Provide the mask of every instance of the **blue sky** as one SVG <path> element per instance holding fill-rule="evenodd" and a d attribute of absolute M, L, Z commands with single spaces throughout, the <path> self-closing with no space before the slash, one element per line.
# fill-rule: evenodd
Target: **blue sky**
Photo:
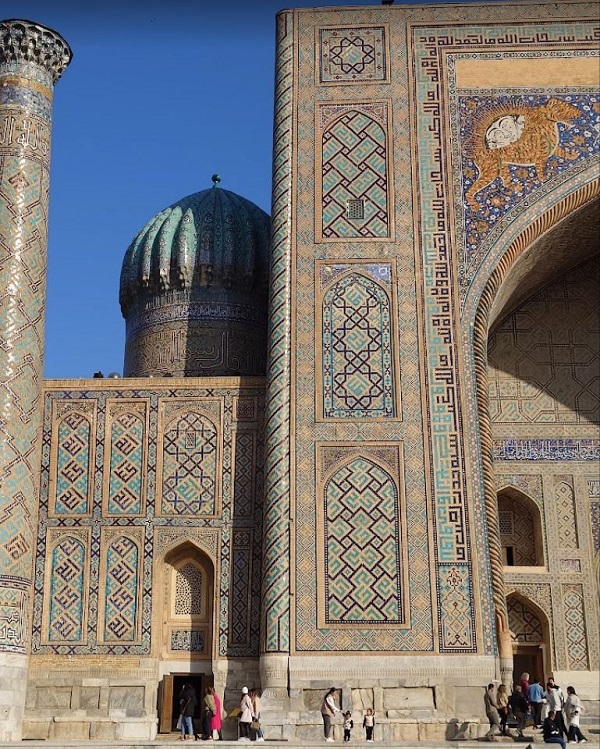
<path fill-rule="evenodd" d="M 144 2 L 81 0 L 2 0 L 2 17 L 31 19 L 57 30 L 73 48 L 74 59 L 55 89 L 52 149 L 45 377 L 91 377 L 95 370 L 123 372 L 124 324 L 117 301 L 121 261 L 131 239 L 153 215 L 184 196 L 211 186 L 211 174 L 220 173 L 223 187 L 238 193 L 270 212 L 275 13 L 282 7 L 308 7 L 307 1 L 261 0 L 206 2 L 202 0 L 148 0 Z M 330 0 L 329 6 L 345 5 L 349 2 Z"/>

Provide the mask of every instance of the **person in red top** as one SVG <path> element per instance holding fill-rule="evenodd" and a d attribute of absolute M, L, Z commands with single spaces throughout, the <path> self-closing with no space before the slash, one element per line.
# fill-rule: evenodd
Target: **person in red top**
<path fill-rule="evenodd" d="M 530 675 L 526 672 L 521 674 L 520 680 L 520 684 L 522 693 L 529 702 L 529 685 L 530 687 L 529 681 Z"/>

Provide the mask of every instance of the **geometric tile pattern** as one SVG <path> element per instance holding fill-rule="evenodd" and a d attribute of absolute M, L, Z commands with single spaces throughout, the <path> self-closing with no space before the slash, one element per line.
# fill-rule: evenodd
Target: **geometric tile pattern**
<path fill-rule="evenodd" d="M 59 35 L 28 22 L 4 20 L 0 26 L 0 71 L 3 85 L 0 100 L 0 515 L 0 651 L 25 654 L 30 637 L 28 617 L 35 545 L 33 538 L 39 493 L 39 466 L 41 445 L 42 389 L 46 289 L 50 138 L 53 86 L 70 61 L 70 49 Z M 17 725 L 21 697 L 5 697 L 2 704 L 14 706 L 2 718 L 2 727 L 10 732 L 6 722 Z"/>
<path fill-rule="evenodd" d="M 115 419 L 111 425 L 110 438 L 110 475 L 108 505 L 108 513 L 112 515 L 135 515 L 141 513 L 141 496 L 143 477 L 143 454 L 144 424 L 141 418 L 135 414 L 125 413 Z"/>
<path fill-rule="evenodd" d="M 600 418 L 600 395 L 597 388 L 598 362 L 600 355 L 600 340 L 597 311 L 600 303 L 600 264 L 592 259 L 575 268 L 538 292 L 501 322 L 490 337 L 488 347 L 488 371 L 490 414 L 494 423 L 597 423 Z"/>
<path fill-rule="evenodd" d="M 386 29 L 383 25 L 374 27 L 324 28 L 319 29 L 319 77 L 320 83 L 355 83 L 382 82 L 388 80 L 386 40 Z"/>
<path fill-rule="evenodd" d="M 455 167 L 452 182 L 448 178 L 448 141 L 452 147 L 453 164 L 461 164 L 463 145 L 459 133 L 458 94 L 479 95 L 479 90 L 459 90 L 451 58 L 462 56 L 472 61 L 485 56 L 504 57 L 498 48 L 497 30 L 482 23 L 438 24 L 423 22 L 410 26 L 410 98 L 415 114 L 411 145 L 414 149 L 413 162 L 417 165 L 412 196 L 417 203 L 414 244 L 423 250 L 421 261 L 423 337 L 428 420 L 435 430 L 435 439 L 429 439 L 428 447 L 432 463 L 431 488 L 436 525 L 436 555 L 446 555 L 456 548 L 456 540 L 465 540 L 467 554 L 472 541 L 464 508 L 472 504 L 477 507 L 474 520 L 476 531 L 487 535 L 484 511 L 496 502 L 490 487 L 494 479 L 481 460 L 479 435 L 476 429 L 478 404 L 475 388 L 461 382 L 461 366 L 456 351 L 462 345 L 469 377 L 486 361 L 473 362 L 473 337 L 475 315 L 489 274 L 482 269 L 470 289 L 464 322 L 453 313 L 460 297 L 456 293 L 466 276 L 462 229 L 464 210 L 464 175 Z M 525 57 L 533 53 L 562 55 L 566 40 L 577 49 L 595 50 L 593 23 L 573 23 L 560 19 L 544 25 L 544 51 L 537 33 L 528 23 L 513 23 L 510 32 L 515 45 L 523 46 L 519 54 Z M 494 621 L 494 609 L 505 610 L 501 563 L 496 553 L 476 560 L 478 577 L 490 583 L 493 596 L 480 599 L 484 653 L 496 651 L 495 633 L 488 623 Z M 464 461 L 465 442 L 470 455 L 479 456 L 471 462 L 473 469 L 467 476 L 460 468 Z M 447 509 L 451 495 L 455 502 L 459 523 L 452 523 Z M 485 487 L 483 502 L 478 501 L 480 487 Z M 455 215 L 448 207 L 452 199 L 454 193 Z M 535 194 L 542 198 L 543 185 Z"/>
<path fill-rule="evenodd" d="M 509 625 L 512 641 L 524 644 L 539 644 L 544 642 L 544 636 L 542 624 L 533 611 L 529 608 L 517 597 L 509 596 L 507 602 Z"/>
<path fill-rule="evenodd" d="M 229 646 L 246 646 L 249 640 L 250 612 L 251 599 L 250 594 L 250 584 L 252 568 L 252 536 L 247 530 L 236 530 L 233 535 L 233 556 L 232 560 L 229 604 L 230 608 L 229 617 L 230 624 L 229 635 Z"/>
<path fill-rule="evenodd" d="M 12 98 L 29 92 L 25 72 L 14 94 L 9 93 L 0 111 L 0 209 L 0 327 L 2 334 L 0 353 L 0 442 L 2 453 L 0 469 L 0 572 L 5 588 L 14 588 L 12 579 L 30 579 L 33 549 L 30 523 L 21 520 L 34 516 L 38 491 L 36 469 L 39 454 L 40 396 L 42 384 L 48 192 L 48 171 L 50 122 L 20 107 Z M 35 148 L 24 148 L 19 142 L 27 142 L 28 132 L 39 141 Z M 13 643 L 0 637 L 0 650 L 15 648 Z M 51 103 L 52 94 L 50 85 L 45 93 Z"/>
<path fill-rule="evenodd" d="M 470 652 L 475 636 L 475 621 L 470 574 L 466 565 L 448 564 L 440 564 L 438 569 L 440 584 L 438 596 L 438 602 L 440 610 L 440 627 L 443 645 L 445 652 Z"/>
<path fill-rule="evenodd" d="M 254 494 L 256 483 L 256 456 L 255 433 L 251 431 L 237 431 L 235 437 L 234 507 L 234 517 L 252 516 L 254 504 Z"/>
<path fill-rule="evenodd" d="M 589 503 L 590 506 L 592 534 L 593 548 L 596 555 L 600 553 L 600 502 L 594 501 Z"/>
<path fill-rule="evenodd" d="M 574 492 L 571 486 L 564 482 L 560 482 L 555 487 L 556 510 L 558 523 L 559 537 L 559 547 L 566 549 L 576 549 L 579 547 L 576 524 L 575 505 L 575 501 Z"/>
<path fill-rule="evenodd" d="M 501 493 L 498 497 L 498 505 L 499 513 L 511 515 L 511 533 L 503 533 L 501 527 L 501 542 L 503 547 L 513 547 L 513 564 L 517 566 L 523 566 L 536 565 L 536 550 L 533 542 L 534 536 L 534 523 L 531 513 L 524 503 Z"/>
<path fill-rule="evenodd" d="M 324 495 L 325 611 L 325 624 L 387 624 L 403 622 L 404 616 L 402 602 L 400 556 L 400 526 L 398 488 L 390 475 L 377 464 L 359 456 L 336 471 L 327 482 Z"/>
<path fill-rule="evenodd" d="M 265 615 L 262 623 L 261 646 L 265 653 L 289 653 L 290 631 L 290 531 L 289 520 L 290 458 L 291 346 L 291 322 L 289 318 L 289 305 L 291 286 L 291 261 L 292 239 L 289 232 L 292 210 L 292 153 L 291 140 L 295 102 L 293 96 L 293 73 L 295 60 L 293 14 L 280 14 L 276 20 L 277 52 L 275 79 L 275 111 L 273 157 L 273 190 L 272 201 L 268 362 L 265 410 L 268 416 L 265 423 L 265 500 L 263 516 L 263 559 L 262 598 Z"/>
<path fill-rule="evenodd" d="M 174 605 L 174 614 L 177 616 L 190 616 L 203 614 L 202 605 L 206 583 L 203 570 L 195 564 L 191 562 L 187 562 L 176 569 Z"/>
<path fill-rule="evenodd" d="M 234 401 L 243 395 L 254 403 L 252 423 L 244 423 L 244 434 L 250 434 L 258 462 L 262 461 L 262 432 L 264 420 L 263 386 L 228 387 L 212 384 L 190 390 L 187 382 L 175 379 L 167 386 L 149 388 L 128 387 L 124 381 L 103 387 L 99 381 L 92 390 L 73 389 L 73 382 L 46 384 L 43 430 L 39 513 L 31 647 L 34 653 L 121 655 L 150 656 L 152 649 L 153 607 L 160 592 L 153 588 L 154 558 L 190 540 L 208 553 L 221 572 L 215 583 L 215 636 L 221 656 L 257 657 L 258 653 L 261 555 L 252 543 L 252 568 L 255 572 L 250 579 L 248 633 L 245 643 L 233 646 L 228 641 L 230 604 L 231 524 L 243 523 L 251 533 L 261 533 L 263 476 L 260 466 L 254 468 L 255 487 L 244 484 L 254 503 L 243 518 L 233 518 L 233 440 L 239 426 L 233 421 Z M 218 434 L 217 454 L 219 463 L 213 474 L 223 486 L 218 518 L 201 515 L 160 514 L 163 496 L 161 485 L 163 446 L 177 425 L 186 424 L 185 417 L 205 412 L 211 420 L 210 432 Z M 51 559 L 54 548 L 66 536 L 78 539 L 87 548 L 81 644 L 49 639 L 47 598 L 51 585 Z M 57 461 L 58 429 L 66 415 L 89 413 L 91 436 L 88 514 L 75 517 L 51 512 L 57 484 L 52 479 Z M 144 477 L 139 513 L 111 513 L 108 498 L 113 468 L 125 465 L 121 455 L 111 463 L 111 442 L 113 453 L 120 436 L 140 435 L 138 417 L 144 425 L 141 448 L 133 450 Z M 195 653 L 207 655 L 213 643 L 205 623 L 190 635 Z M 188 623 L 182 624 L 181 614 L 169 623 L 169 631 L 188 630 Z M 2 605 L 4 591 L 0 585 L 0 619 L 4 615 Z M 190 593 L 189 605 L 196 608 L 195 594 Z M 16 633 L 18 622 L 12 615 L 13 629 Z M 205 649 L 196 649 L 199 636 Z M 202 461 L 201 468 L 212 459 L 210 455 Z M 217 432 L 213 424 L 223 424 Z M 172 637 L 167 633 L 165 647 Z M 176 647 L 182 647 L 179 634 Z"/>
<path fill-rule="evenodd" d="M 217 440 L 218 435 L 214 424 L 207 418 L 195 412 L 188 412 L 179 417 L 166 428 L 163 442 L 162 497 L 161 512 L 165 515 L 186 515 L 213 514 L 215 510 L 216 492 Z"/>
<path fill-rule="evenodd" d="M 325 418 L 391 417 L 395 416 L 392 348 L 391 301 L 388 295 L 380 285 L 358 272 L 352 272 L 336 282 L 324 295 L 322 317 L 323 333 L 322 375 L 323 381 L 323 412 Z"/>
<path fill-rule="evenodd" d="M 46 636 L 49 642 L 56 642 L 67 643 L 71 642 L 80 643 L 83 639 L 84 602 L 85 598 L 84 594 L 86 565 L 86 550 L 84 545 L 79 539 L 68 536 L 57 543 L 52 552 L 50 580 L 48 630 Z"/>
<path fill-rule="evenodd" d="M 26 583 L 21 583 L 19 588 L 17 584 L 10 587 L 0 586 L 0 639 L 3 651 L 8 652 L 22 653 L 29 639 L 29 633 L 27 629 L 27 600 Z"/>
<path fill-rule="evenodd" d="M 59 425 L 58 436 L 56 476 L 56 483 L 57 487 L 54 511 L 57 515 L 84 515 L 88 513 L 88 495 L 90 487 L 89 479 L 90 475 L 90 445 L 91 425 L 88 419 L 79 413 L 73 412 L 64 417 Z"/>
<path fill-rule="evenodd" d="M 127 536 L 122 536 L 115 539 L 109 546 L 106 553 L 106 576 L 104 592 L 105 602 L 102 640 L 107 643 L 114 642 L 125 643 L 137 640 L 138 582 L 140 554 L 137 544 Z"/>
<path fill-rule="evenodd" d="M 386 132 L 387 112 L 382 124 L 361 108 L 350 109 L 345 105 L 341 115 L 326 125 L 322 133 L 321 160 L 322 185 L 321 189 L 322 239 L 363 238 L 388 238 L 390 230 L 388 212 L 387 137 Z M 350 214 L 350 205 L 359 205 L 359 214 Z M 322 115 L 331 108 L 325 110 L 321 107 Z"/>
<path fill-rule="evenodd" d="M 472 530 L 467 509 L 471 504 L 471 478 L 464 469 L 466 429 L 472 421 L 464 411 L 461 365 L 457 353 L 461 336 L 454 308 L 455 276 L 453 241 L 450 237 L 451 217 L 447 207 L 444 114 L 446 92 L 442 83 L 444 57 L 449 48 L 469 40 L 470 52 L 475 52 L 475 44 L 484 44 L 485 34 L 480 26 L 476 31 L 462 25 L 431 26 L 416 24 L 410 28 L 412 60 L 408 63 L 412 72 L 409 88 L 415 115 L 413 135 L 415 171 L 412 194 L 417 202 L 414 244 L 420 248 L 418 277 L 421 297 L 422 337 L 426 409 L 428 424 L 425 437 L 431 469 L 429 476 L 434 534 L 435 585 L 440 609 L 437 622 L 440 652 L 477 651 L 476 631 L 473 615 L 475 604 L 472 584 L 476 569 L 480 584 L 487 587 L 491 572 L 489 558 L 478 558 L 476 568 L 471 558 Z M 494 631 L 485 623 L 494 621 L 491 596 L 479 599 L 485 637 L 481 645 L 484 652 L 495 652 Z M 477 532 L 487 533 L 484 521 L 477 517 Z M 467 620 L 474 623 L 466 627 Z"/>
<path fill-rule="evenodd" d="M 565 615 L 565 629 L 566 645 L 569 663 L 569 669 L 576 671 L 581 670 L 585 671 L 590 668 L 588 654 L 587 639 L 584 612 L 583 590 L 581 585 L 573 584 L 563 584 L 562 588 L 563 596 L 563 604 Z"/>

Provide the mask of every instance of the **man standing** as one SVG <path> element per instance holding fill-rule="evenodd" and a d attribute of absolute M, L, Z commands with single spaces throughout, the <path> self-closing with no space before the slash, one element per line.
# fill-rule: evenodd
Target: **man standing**
<path fill-rule="evenodd" d="M 560 686 L 556 684 L 553 677 L 549 677 L 547 684 L 547 688 L 546 692 L 549 711 L 554 711 L 555 715 L 554 722 L 559 729 L 560 735 L 566 737 L 567 735 L 567 731 L 564 720 L 563 710 L 565 702 L 565 696 Z"/>
<path fill-rule="evenodd" d="M 488 686 L 484 696 L 484 701 L 486 713 L 490 724 L 490 728 L 485 737 L 489 741 L 496 741 L 496 734 L 501 733 L 500 724 L 500 717 L 498 712 L 495 692 L 493 683 L 490 683 Z"/>
<path fill-rule="evenodd" d="M 540 728 L 542 723 L 541 717 L 543 701 L 545 693 L 536 676 L 533 677 L 529 687 L 529 702 L 530 702 L 533 714 L 533 720 L 535 728 Z"/>

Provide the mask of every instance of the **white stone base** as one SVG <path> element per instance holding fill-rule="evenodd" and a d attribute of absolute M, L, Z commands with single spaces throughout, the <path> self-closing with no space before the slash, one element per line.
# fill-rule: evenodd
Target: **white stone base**
<path fill-rule="evenodd" d="M 28 669 L 28 656 L 20 654 L 0 652 L 0 741 L 20 741 L 22 736 L 21 729 L 26 696 Z"/>

